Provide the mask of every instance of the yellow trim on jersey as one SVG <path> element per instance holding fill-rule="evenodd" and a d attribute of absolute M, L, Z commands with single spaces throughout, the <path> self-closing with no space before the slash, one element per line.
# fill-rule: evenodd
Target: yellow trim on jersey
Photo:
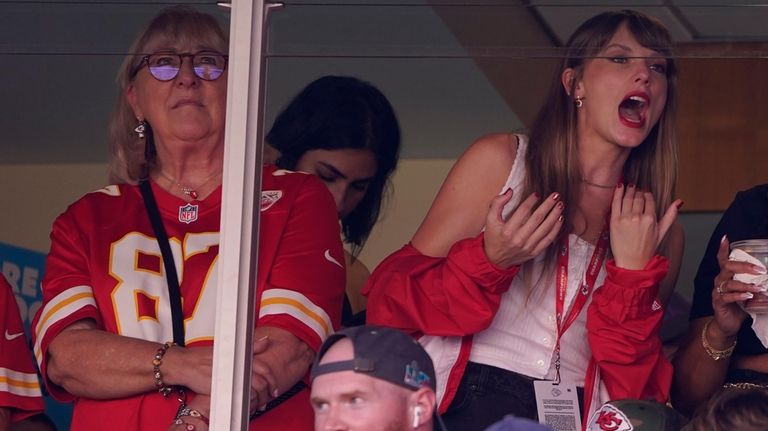
<path fill-rule="evenodd" d="M 36 338 L 34 349 L 35 356 L 40 364 L 42 357 L 42 353 L 41 348 L 45 333 L 50 327 L 59 321 L 66 318 L 76 311 L 84 307 L 89 306 L 96 307 L 95 299 L 91 287 L 83 285 L 70 288 L 64 291 L 59 294 L 46 304 L 41 314 L 41 318 L 35 328 Z"/>
<path fill-rule="evenodd" d="M 192 339 L 186 339 L 184 343 L 188 346 L 192 345 L 196 343 L 212 341 L 211 342 L 215 339 L 211 336 L 207 336 L 209 337 L 200 337 Z"/>
<path fill-rule="evenodd" d="M 321 341 L 325 339 L 334 330 L 329 316 L 322 308 L 316 305 L 305 296 L 298 292 L 284 289 L 269 289 L 264 292 L 261 299 L 259 314 L 259 318 L 269 315 L 287 314 L 297 319 L 316 332 Z"/>
<path fill-rule="evenodd" d="M 42 395 L 38 378 L 36 373 L 23 373 L 10 369 L 0 367 L 0 391 L 7 392 L 19 396 L 27 396 L 38 397 Z"/>

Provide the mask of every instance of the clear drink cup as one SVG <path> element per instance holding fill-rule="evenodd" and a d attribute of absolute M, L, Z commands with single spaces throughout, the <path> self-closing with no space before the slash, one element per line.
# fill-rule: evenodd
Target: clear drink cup
<path fill-rule="evenodd" d="M 730 250 L 738 249 L 742 250 L 761 262 L 768 269 L 768 239 L 751 239 L 747 240 L 737 241 L 730 244 Z M 757 313 L 768 313 L 768 292 L 756 293 L 753 298 L 745 301 L 743 306 L 746 311 Z"/>

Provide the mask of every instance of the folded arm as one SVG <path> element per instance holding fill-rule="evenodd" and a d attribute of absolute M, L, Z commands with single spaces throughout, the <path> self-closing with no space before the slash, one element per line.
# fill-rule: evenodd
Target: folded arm
<path fill-rule="evenodd" d="M 115 334 L 98 329 L 92 320 L 80 320 L 59 333 L 50 343 L 47 352 L 46 373 L 51 382 L 61 387 L 72 395 L 96 399 L 108 399 L 125 397 L 156 390 L 153 372 L 153 359 L 161 344 Z M 162 360 L 161 370 L 163 382 L 167 385 L 178 385 L 187 387 L 196 392 L 206 394 L 210 393 L 210 383 L 212 356 L 212 347 L 197 347 L 183 348 L 174 346 L 167 351 Z"/>

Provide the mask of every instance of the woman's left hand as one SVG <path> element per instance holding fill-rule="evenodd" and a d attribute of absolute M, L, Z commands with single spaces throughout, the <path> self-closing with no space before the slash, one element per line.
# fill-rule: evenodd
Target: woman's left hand
<path fill-rule="evenodd" d="M 634 270 L 643 269 L 648 262 L 656 253 L 669 228 L 674 222 L 677 216 L 679 208 L 682 204 L 682 200 L 675 200 L 669 207 L 661 219 L 657 221 L 655 203 L 653 196 L 650 192 L 644 192 L 631 184 L 625 187 L 621 185 L 615 189 L 611 208 L 610 225 L 610 234 L 611 250 L 617 266 L 622 268 Z"/>
<path fill-rule="evenodd" d="M 200 413 L 205 419 L 189 415 L 181 417 L 183 423 L 178 425 L 172 424 L 167 431 L 185 431 L 193 429 L 196 431 L 207 431 L 209 428 L 207 422 L 210 416 L 210 396 L 206 395 L 197 395 L 187 406 L 187 407 Z"/>

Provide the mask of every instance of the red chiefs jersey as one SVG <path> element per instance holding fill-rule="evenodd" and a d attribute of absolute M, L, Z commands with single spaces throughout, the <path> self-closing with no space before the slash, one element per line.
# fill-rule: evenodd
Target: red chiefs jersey
<path fill-rule="evenodd" d="M 0 408 L 10 408 L 12 423 L 41 412 L 44 408 L 40 386 L 27 341 L 15 297 L 11 287 L 4 277 L 0 275 L 0 329 L 3 334 L 0 337 Z"/>
<path fill-rule="evenodd" d="M 93 319 L 101 329 L 122 335 L 162 343 L 173 339 L 169 300 L 161 253 L 137 186 L 120 185 L 109 187 L 87 195 L 72 205 L 55 222 L 51 236 L 52 244 L 43 281 L 44 304 L 33 322 L 35 354 L 45 377 L 45 352 L 50 341 L 67 326 L 81 319 Z M 343 255 L 335 205 L 325 186 L 312 176 L 264 166 L 262 177 L 261 219 L 258 262 L 257 299 L 259 304 L 257 325 L 275 326 L 288 330 L 317 351 L 322 341 L 339 325 L 344 283 Z M 162 216 L 176 264 L 183 304 L 186 346 L 211 344 L 214 332 L 220 219 L 221 187 L 204 200 L 188 203 L 168 193 L 153 183 L 152 188 Z M 174 397 L 164 398 L 154 391 L 124 399 L 112 400 L 77 399 L 47 380 L 52 394 L 61 400 L 76 399 L 72 430 L 166 430 L 180 405 Z M 309 429 L 312 425 L 312 412 L 305 393 L 300 394 L 252 422 L 252 428 L 269 429 L 271 423 L 286 429 Z"/>

